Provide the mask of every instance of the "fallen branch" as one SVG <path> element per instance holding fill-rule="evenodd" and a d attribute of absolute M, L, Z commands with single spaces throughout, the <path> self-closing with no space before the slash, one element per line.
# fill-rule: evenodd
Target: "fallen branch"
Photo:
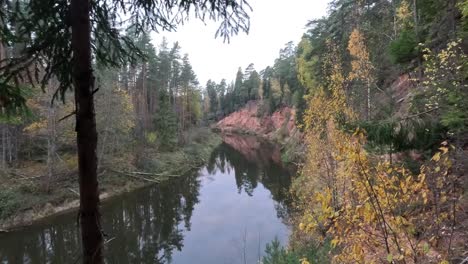
<path fill-rule="evenodd" d="M 140 175 L 158 176 L 163 176 L 174 177 L 178 177 L 182 175 L 177 175 L 162 173 L 154 173 L 138 172 L 128 172 L 128 173 Z"/>
<path fill-rule="evenodd" d="M 104 242 L 104 245 L 107 244 L 112 241 L 116 239 L 116 237 L 113 237 L 109 239 Z"/>
<path fill-rule="evenodd" d="M 437 108 L 433 108 L 426 111 L 410 115 L 407 116 L 402 118 L 401 120 L 404 121 L 402 120 L 410 119 L 416 117 L 418 117 L 422 115 L 427 114 L 434 111 L 439 109 L 439 107 L 435 107 Z"/>
<path fill-rule="evenodd" d="M 124 174 L 126 173 L 122 174 L 133 178 L 134 178 L 147 181 L 156 183 L 160 183 L 160 181 L 155 180 L 142 177 L 137 176 L 130 174 Z"/>
<path fill-rule="evenodd" d="M 39 175 L 41 176 L 27 177 L 21 177 L 17 179 L 23 180 L 27 180 L 34 179 L 38 178 L 45 177 L 45 175 Z"/>
<path fill-rule="evenodd" d="M 68 190 L 69 190 L 78 196 L 80 196 L 80 194 L 76 191 L 71 188 L 68 188 Z"/>
<path fill-rule="evenodd" d="M 121 171 L 110 169 L 112 171 L 123 174 L 132 175 L 142 175 L 155 176 L 159 176 L 176 177 L 180 177 L 181 175 L 168 174 L 164 173 L 150 173 L 146 172 L 130 171 Z"/>
<path fill-rule="evenodd" d="M 134 178 L 141 180 L 143 180 L 156 183 L 160 183 L 160 181 L 152 179 L 145 178 L 145 177 L 136 176 L 134 175 L 135 173 L 119 171 L 117 170 L 110 169 L 110 170 L 120 174 L 123 175 Z"/>
<path fill-rule="evenodd" d="M 464 264 L 468 263 L 468 257 L 464 259 L 460 264 Z"/>

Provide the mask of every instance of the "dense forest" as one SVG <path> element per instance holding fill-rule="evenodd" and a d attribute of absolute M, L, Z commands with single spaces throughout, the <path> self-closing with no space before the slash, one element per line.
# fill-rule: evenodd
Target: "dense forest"
<path fill-rule="evenodd" d="M 96 84 L 100 92 L 96 94 L 98 131 L 102 138 L 98 147 L 99 159 L 103 164 L 114 155 L 118 155 L 119 151 L 126 151 L 126 146 L 131 142 L 136 141 L 140 144 L 152 144 L 157 149 L 170 150 L 183 143 L 186 131 L 198 125 L 202 119 L 202 99 L 196 76 L 189 61 L 188 54 L 181 55 L 181 47 L 175 42 L 171 48 L 165 38 L 156 49 L 151 43 L 147 33 L 137 39 L 136 44 L 145 54 L 146 58 L 118 68 L 106 68 L 96 65 Z M 32 159 L 48 157 L 47 163 L 52 171 L 60 158 L 59 152 L 72 148 L 74 128 L 69 115 L 74 113 L 71 105 L 56 100 L 52 105 L 56 91 L 57 80 L 51 80 L 43 92 L 39 89 L 28 89 L 25 100 L 28 107 L 17 114 L 5 117 L 2 121 L 2 169 L 6 169 L 27 158 Z M 17 52 L 16 47 L 5 49 L 5 54 Z M 64 99 L 71 97 L 72 93 L 66 93 Z"/>
<path fill-rule="evenodd" d="M 226 39 L 240 31 L 248 31 L 249 5 L 244 1 L 135 1 L 129 6 L 123 1 L 114 1 L 122 7 L 115 7 L 107 1 L 93 1 L 82 7 L 79 0 L 63 1 L 49 5 L 44 1 L 0 1 L 0 79 L 1 179 L 7 188 L 0 190 L 0 220 L 12 217 L 17 211 L 31 206 L 32 197 L 40 197 L 40 203 L 47 204 L 79 197 L 84 263 L 102 263 L 102 236 L 99 219 L 99 193 L 115 188 L 132 189 L 129 182 L 142 180 L 158 183 L 162 178 L 149 177 L 180 174 L 204 162 L 214 148 L 217 138 L 207 127 L 254 102 L 258 106 L 256 116 L 265 117 L 284 107 L 294 109 L 296 126 L 300 132 L 283 141 L 283 161 L 293 161 L 299 168 L 289 191 L 294 201 L 294 210 L 287 208 L 293 228 L 288 248 L 282 248 L 278 241 L 268 244 L 262 264 L 304 263 L 463 263 L 467 261 L 468 161 L 468 0 L 330 0 L 327 16 L 309 21 L 302 37 L 285 44 L 271 66 L 258 70 L 253 63 L 232 73 L 232 79 L 213 80 L 200 84 L 187 54 L 182 54 L 182 47 L 163 39 L 155 47 L 150 37 L 151 30 L 170 29 L 187 20 L 191 6 L 202 20 L 210 18 L 222 22 L 217 34 Z M 128 13 L 131 19 L 122 19 L 119 12 Z M 68 176 L 79 173 L 78 183 Z M 179 8 L 180 12 L 170 13 L 173 8 Z"/>

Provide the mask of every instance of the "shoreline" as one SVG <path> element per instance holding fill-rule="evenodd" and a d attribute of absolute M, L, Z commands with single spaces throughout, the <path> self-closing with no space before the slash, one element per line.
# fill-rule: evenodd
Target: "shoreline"
<path fill-rule="evenodd" d="M 169 152 L 155 153 L 153 159 L 163 163 L 170 169 L 166 170 L 150 170 L 150 175 L 160 175 L 157 177 L 149 179 L 146 177 L 134 177 L 117 172 L 113 169 L 103 169 L 100 173 L 99 179 L 100 187 L 100 203 L 104 202 L 110 199 L 117 198 L 122 195 L 169 180 L 174 176 L 181 177 L 204 164 L 214 148 L 221 144 L 222 140 L 220 135 L 210 132 L 209 138 L 206 142 L 200 143 L 195 142 L 176 150 Z M 73 177 L 66 182 L 67 186 L 60 187 L 61 194 L 54 193 L 50 194 L 38 194 L 39 203 L 33 204 L 29 207 L 20 210 L 5 218 L 0 220 L 0 234 L 12 232 L 47 220 L 47 219 L 78 210 L 79 206 L 79 195 L 77 191 L 77 184 L 76 175 L 72 175 Z M 194 148 L 197 154 L 192 153 Z M 177 167 L 173 166 L 175 160 Z M 20 186 L 16 188 L 18 190 L 23 186 Z M 40 200 L 46 198 L 45 202 Z M 163 176 L 168 175 L 172 177 Z M 69 187 L 71 184 L 73 188 Z"/>

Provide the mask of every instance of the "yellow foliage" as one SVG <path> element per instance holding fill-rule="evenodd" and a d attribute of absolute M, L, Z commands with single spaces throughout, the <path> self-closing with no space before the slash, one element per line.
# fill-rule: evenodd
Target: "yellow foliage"
<path fill-rule="evenodd" d="M 32 123 L 23 129 L 25 132 L 34 133 L 46 128 L 47 126 L 47 120 L 40 120 L 36 122 L 34 122 Z"/>
<path fill-rule="evenodd" d="M 392 260 L 410 260 L 415 262 L 419 259 L 423 259 L 427 252 L 420 237 L 429 234 L 437 233 L 442 223 L 447 222 L 452 216 L 434 209 L 434 204 L 447 204 L 449 193 L 441 191 L 451 182 L 449 175 L 451 165 L 449 157 L 449 148 L 445 142 L 434 156 L 430 164 L 422 167 L 419 174 L 413 175 L 407 168 L 386 162 L 379 162 L 364 149 L 366 142 L 366 135 L 364 130 L 346 131 L 340 127 L 342 123 L 355 119 L 355 115 L 347 105 L 344 90 L 344 78 L 340 67 L 341 63 L 332 57 L 328 62 L 332 63 L 327 88 L 318 88 L 316 93 L 307 97 L 308 103 L 304 118 L 305 138 L 307 146 L 307 152 L 301 176 L 295 182 L 293 189 L 303 213 L 299 227 L 302 232 L 318 235 L 325 234 L 331 238 L 332 247 L 340 247 L 340 253 L 333 258 L 334 263 L 382 263 L 391 256 Z M 357 30 L 350 42 L 350 50 L 356 50 L 353 56 L 367 57 L 366 53 L 357 48 L 362 38 Z M 423 233 L 419 236 L 414 236 L 415 232 Z M 333 45 L 331 49 L 333 55 Z"/>
<path fill-rule="evenodd" d="M 399 29 L 412 26 L 412 12 L 410 8 L 409 4 L 407 0 L 403 0 L 400 4 L 396 11 L 396 19 L 397 25 Z"/>
<path fill-rule="evenodd" d="M 364 41 L 364 37 L 358 29 L 354 29 L 351 34 L 348 45 L 348 50 L 353 58 L 351 62 L 352 70 L 350 73 L 349 77 L 351 80 L 358 79 L 363 80 L 367 82 L 371 82 L 371 74 L 372 66 L 369 57 L 369 53 L 366 46 Z"/>

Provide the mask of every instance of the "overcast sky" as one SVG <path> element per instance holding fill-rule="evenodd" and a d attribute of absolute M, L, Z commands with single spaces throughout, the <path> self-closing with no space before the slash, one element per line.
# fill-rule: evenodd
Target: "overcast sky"
<path fill-rule="evenodd" d="M 219 82 L 223 77 L 229 81 L 233 80 L 239 66 L 244 70 L 250 63 L 254 63 L 255 69 L 259 71 L 272 64 L 277 57 L 280 49 L 289 41 L 298 42 L 305 31 L 305 24 L 310 20 L 326 15 L 327 4 L 330 0 L 249 0 L 254 11 L 250 13 L 251 21 L 251 26 L 249 34 L 241 33 L 237 36 L 232 37 L 230 43 L 224 43 L 222 38 L 213 38 L 219 25 L 209 20 L 206 25 L 194 19 L 182 26 L 175 32 L 153 33 L 152 37 L 155 45 L 159 44 L 164 36 L 171 42 L 179 41 L 182 48 L 182 53 L 188 53 L 192 65 L 200 83 L 203 87 L 209 79 Z"/>

